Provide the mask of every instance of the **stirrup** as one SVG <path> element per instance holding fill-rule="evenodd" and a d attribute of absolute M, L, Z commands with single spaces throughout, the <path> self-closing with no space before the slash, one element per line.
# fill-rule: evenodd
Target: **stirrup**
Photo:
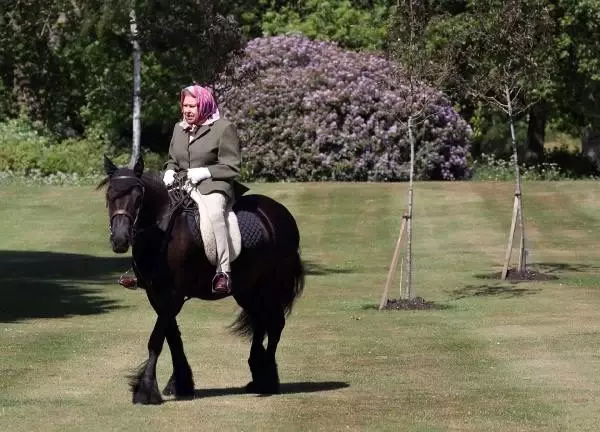
<path fill-rule="evenodd" d="M 231 284 L 231 277 L 229 273 L 227 272 L 219 272 L 212 278 L 211 289 L 213 294 L 224 294 L 228 295 L 232 293 Z M 226 290 L 216 290 L 215 287 L 215 282 L 221 277 L 225 277 L 226 281 L 227 281 L 226 286 L 227 284 Z"/>
<path fill-rule="evenodd" d="M 138 287 L 137 282 L 137 278 L 133 275 L 129 275 L 130 271 L 131 270 L 127 270 L 124 274 L 121 275 L 118 281 L 119 284 L 124 287 L 131 290 L 136 290 Z"/>

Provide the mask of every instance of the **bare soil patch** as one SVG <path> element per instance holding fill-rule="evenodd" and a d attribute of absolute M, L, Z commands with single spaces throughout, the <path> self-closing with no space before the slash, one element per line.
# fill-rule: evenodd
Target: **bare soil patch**
<path fill-rule="evenodd" d="M 434 302 L 427 302 L 422 297 L 418 297 L 418 296 L 412 299 L 388 299 L 386 304 L 383 309 L 386 310 L 419 310 L 436 309 L 440 309 L 440 306 L 435 304 Z"/>
<path fill-rule="evenodd" d="M 527 269 L 524 271 L 520 271 L 514 268 L 510 268 L 507 273 L 506 280 L 513 282 L 530 281 L 544 281 L 555 280 L 560 279 L 556 275 L 544 273 L 541 271 L 533 269 Z M 484 279 L 501 279 L 502 272 L 493 272 L 495 273 L 481 275 L 477 277 Z"/>

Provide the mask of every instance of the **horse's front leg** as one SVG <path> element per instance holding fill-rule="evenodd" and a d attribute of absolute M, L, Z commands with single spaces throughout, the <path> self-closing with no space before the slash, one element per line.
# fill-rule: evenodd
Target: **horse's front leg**
<path fill-rule="evenodd" d="M 166 338 L 172 355 L 173 371 L 172 375 L 163 391 L 163 395 L 174 395 L 178 398 L 193 398 L 195 393 L 193 375 L 184 351 L 180 332 L 175 317 L 170 322 L 166 334 Z"/>
<path fill-rule="evenodd" d="M 130 385 L 133 395 L 133 404 L 161 404 L 163 400 L 158 390 L 158 386 L 156 378 L 156 365 L 164 343 L 166 328 L 169 320 L 159 315 L 157 319 L 153 330 L 148 342 L 149 358 L 140 367 L 138 372 L 131 377 Z"/>

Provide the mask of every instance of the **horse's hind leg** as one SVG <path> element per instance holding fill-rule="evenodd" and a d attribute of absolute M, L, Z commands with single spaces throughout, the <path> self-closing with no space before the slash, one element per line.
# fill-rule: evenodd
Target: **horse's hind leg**
<path fill-rule="evenodd" d="M 265 326 L 257 320 L 253 320 L 252 327 L 253 334 L 252 335 L 252 342 L 250 350 L 250 355 L 248 361 L 252 377 L 252 381 L 246 386 L 246 391 L 250 393 L 261 393 L 260 388 L 260 383 L 262 382 L 263 368 L 266 356 L 266 353 L 263 344 L 266 332 Z"/>
<path fill-rule="evenodd" d="M 247 392 L 263 394 L 275 394 L 279 393 L 279 377 L 275 357 L 277 348 L 285 322 L 284 311 L 279 307 L 271 306 L 257 315 L 263 318 L 253 322 L 253 337 L 249 360 L 249 364 L 252 376 L 252 381 L 247 386 Z M 263 343 L 265 331 L 268 337 L 267 348 L 264 348 Z"/>
<path fill-rule="evenodd" d="M 271 312 L 268 316 L 268 321 L 267 330 L 268 340 L 265 358 L 263 377 L 263 386 L 264 393 L 278 394 L 280 390 L 280 386 L 279 377 L 276 360 L 276 350 L 281 337 L 282 332 L 285 325 L 285 318 L 283 309 L 278 305 L 272 308 Z"/>
<path fill-rule="evenodd" d="M 133 395 L 133 404 L 159 404 L 163 402 L 162 398 L 158 390 L 158 386 L 156 378 L 156 365 L 164 343 L 167 321 L 159 316 L 156 321 L 154 328 L 148 342 L 149 357 L 147 361 L 142 364 L 138 372 L 131 377 L 130 384 Z"/>
<path fill-rule="evenodd" d="M 194 384 L 192 372 L 184 351 L 180 332 L 175 318 L 173 318 L 169 324 L 166 335 L 166 338 L 171 352 L 173 367 L 173 372 L 163 392 L 164 395 L 174 395 L 178 398 L 192 398 L 194 395 Z"/>

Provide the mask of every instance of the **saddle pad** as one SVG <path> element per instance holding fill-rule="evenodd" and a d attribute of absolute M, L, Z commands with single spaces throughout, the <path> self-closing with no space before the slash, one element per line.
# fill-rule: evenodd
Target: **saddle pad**
<path fill-rule="evenodd" d="M 264 225 L 258 215 L 252 212 L 250 208 L 245 208 L 246 197 L 242 197 L 234 205 L 229 214 L 228 221 L 231 227 L 232 214 L 234 219 L 238 237 L 241 241 L 241 248 L 235 255 L 230 252 L 230 262 L 239 256 L 242 252 L 255 249 L 260 247 L 266 242 L 267 236 Z M 202 234 L 199 228 L 203 224 L 198 222 L 201 217 L 194 204 L 189 210 L 186 210 L 187 222 L 197 244 L 205 249 L 206 255 L 210 263 L 216 266 L 216 243 L 214 240 L 214 233 L 210 230 L 212 234 L 212 247 L 206 247 L 205 235 Z M 230 235 L 233 234 L 230 228 Z"/>

